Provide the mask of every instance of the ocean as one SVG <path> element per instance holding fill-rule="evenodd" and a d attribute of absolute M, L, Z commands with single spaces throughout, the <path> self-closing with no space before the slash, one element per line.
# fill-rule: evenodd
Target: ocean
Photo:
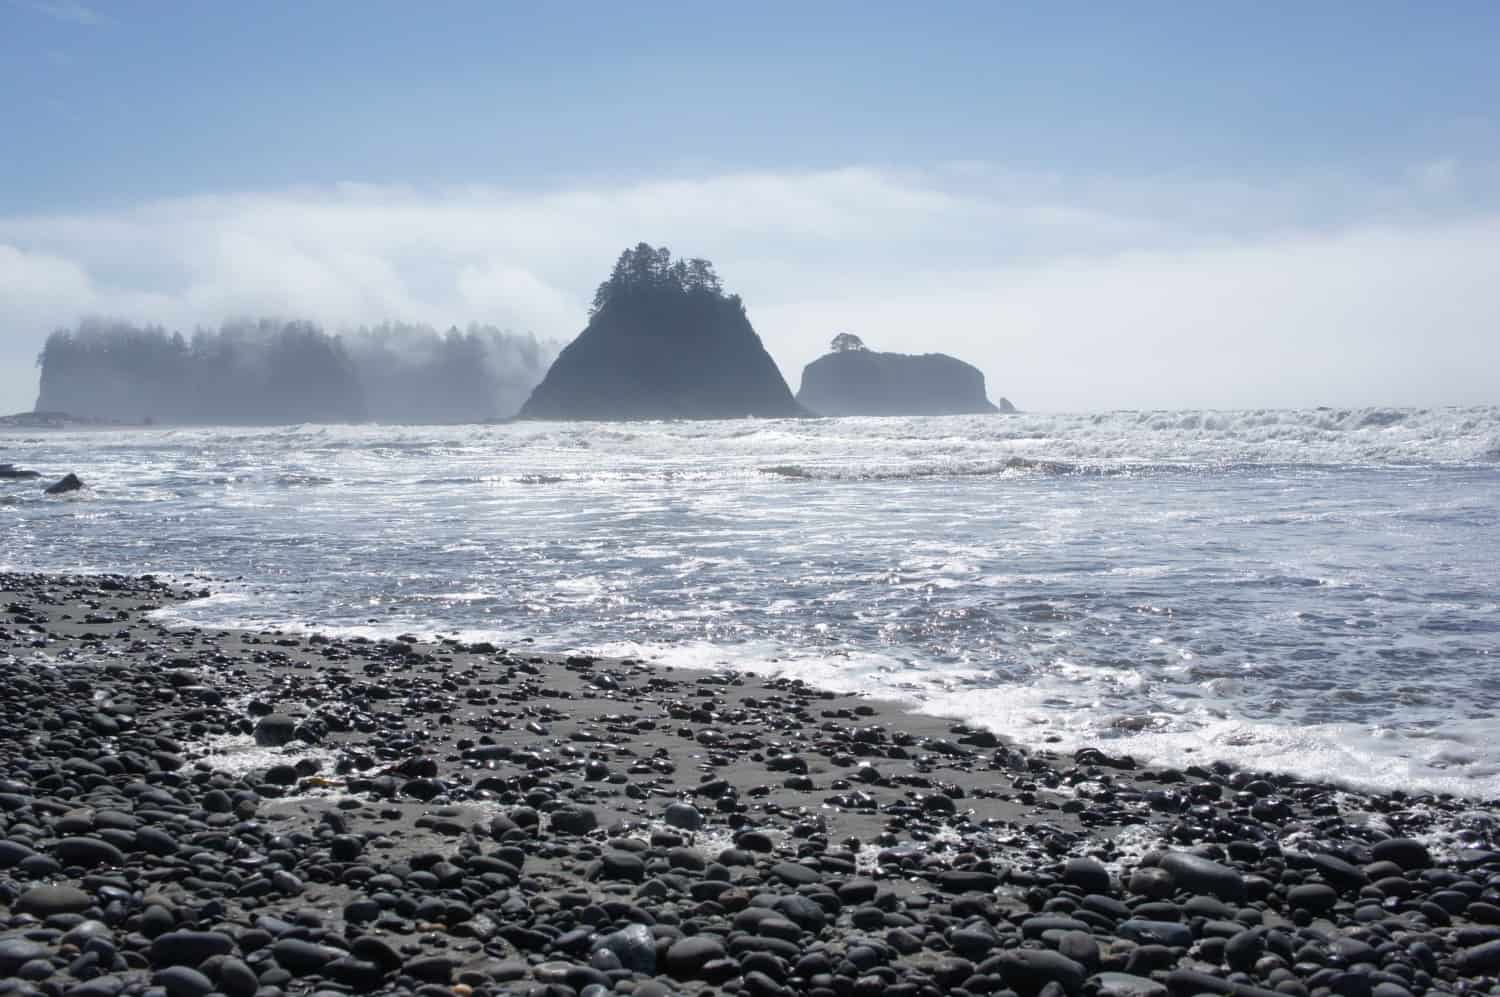
<path fill-rule="evenodd" d="M 1500 797 L 1500 407 L 1462 409 L 1154 412 L 843 420 L 41 431 L 0 430 L 0 460 L 45 471 L 43 481 L 0 481 L 0 569 L 209 575 L 213 595 L 162 611 L 174 623 L 488 640 L 507 647 L 631 656 L 678 666 L 774 673 L 908 703 L 926 712 L 981 723 L 1025 745 L 1070 751 L 1084 745 L 1175 766 L 1220 760 L 1366 788 Z M 91 486 L 74 497 L 42 498 L 40 486 L 72 470 Z"/>

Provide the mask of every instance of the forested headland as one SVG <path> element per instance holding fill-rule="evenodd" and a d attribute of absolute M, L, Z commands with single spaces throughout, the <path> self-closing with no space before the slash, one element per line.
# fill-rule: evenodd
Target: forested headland
<path fill-rule="evenodd" d="M 89 320 L 50 335 L 37 361 L 42 371 L 36 412 L 64 412 L 76 417 L 133 423 L 218 424 L 276 424 L 310 422 L 474 422 L 513 416 L 546 370 L 557 348 L 532 336 L 479 325 L 440 333 L 428 326 L 390 323 L 335 335 L 308 321 L 227 321 L 217 330 L 198 329 L 188 336 L 157 326 L 137 326 L 120 321 Z"/>

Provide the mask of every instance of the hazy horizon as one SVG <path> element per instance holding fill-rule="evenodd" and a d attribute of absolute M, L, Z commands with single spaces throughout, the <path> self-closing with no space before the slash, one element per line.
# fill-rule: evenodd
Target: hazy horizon
<path fill-rule="evenodd" d="M 567 343 L 585 326 L 590 296 L 621 250 L 642 240 L 714 261 L 792 388 L 836 333 L 853 332 L 878 351 L 951 353 L 983 370 L 991 393 L 1032 411 L 1494 404 L 1500 286 L 1489 273 L 1500 249 L 1500 123 L 1487 100 L 1500 82 L 1485 43 L 1500 27 L 1500 11 L 1476 3 L 1435 12 L 1393 4 L 1221 12 L 1166 5 L 1077 16 L 959 4 L 939 12 L 832 5 L 814 11 L 774 5 L 750 24 L 725 12 L 665 6 L 641 14 L 600 7 L 581 17 L 457 4 L 433 13 L 374 3 L 354 19 L 330 9 L 269 8 L 252 20 L 227 10 L 15 0 L 0 5 L 0 83 L 27 98 L 0 109 L 12 154 L 0 168 L 0 412 L 29 410 L 37 397 L 36 357 L 50 331 L 95 316 L 188 331 L 240 318 L 308 319 L 334 331 L 385 322 L 495 326 Z"/>

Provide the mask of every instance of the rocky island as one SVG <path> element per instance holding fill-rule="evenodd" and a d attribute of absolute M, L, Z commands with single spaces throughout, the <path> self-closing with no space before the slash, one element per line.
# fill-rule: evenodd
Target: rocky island
<path fill-rule="evenodd" d="M 971 365 L 941 353 L 914 355 L 870 351 L 858 337 L 844 332 L 833 339 L 830 352 L 805 367 L 797 401 L 814 414 L 836 416 L 955 415 L 1016 411 L 1005 398 L 999 406 L 988 401 L 983 373 Z"/>
<path fill-rule="evenodd" d="M 726 293 L 707 259 L 673 260 L 668 249 L 642 244 L 621 254 L 609 279 L 597 289 L 588 326 L 564 349 L 521 410 L 521 418 L 571 420 L 702 419 L 799 416 L 805 414 L 750 323 L 740 296 Z"/>

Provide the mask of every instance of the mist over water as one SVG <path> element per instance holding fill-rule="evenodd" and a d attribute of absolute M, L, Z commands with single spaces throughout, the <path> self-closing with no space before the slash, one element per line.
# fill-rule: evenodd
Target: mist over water
<path fill-rule="evenodd" d="M 413 632 L 642 656 L 676 664 L 786 672 L 825 685 L 903 699 L 938 713 L 980 721 L 1024 743 L 1068 749 L 1084 744 L 1172 763 L 1223 759 L 1359 784 L 1500 796 L 1500 685 L 1492 676 L 1500 656 L 1500 408 L 1124 413 L 998 417 L 425 427 L 313 426 L 269 430 L 167 429 L 0 435 L 0 459 L 56 474 L 76 470 L 92 487 L 76 500 L 44 500 L 34 483 L 0 483 L 0 567 L 209 574 L 215 596 L 170 610 L 170 618 L 208 626 L 268 625 L 385 635 Z"/>

